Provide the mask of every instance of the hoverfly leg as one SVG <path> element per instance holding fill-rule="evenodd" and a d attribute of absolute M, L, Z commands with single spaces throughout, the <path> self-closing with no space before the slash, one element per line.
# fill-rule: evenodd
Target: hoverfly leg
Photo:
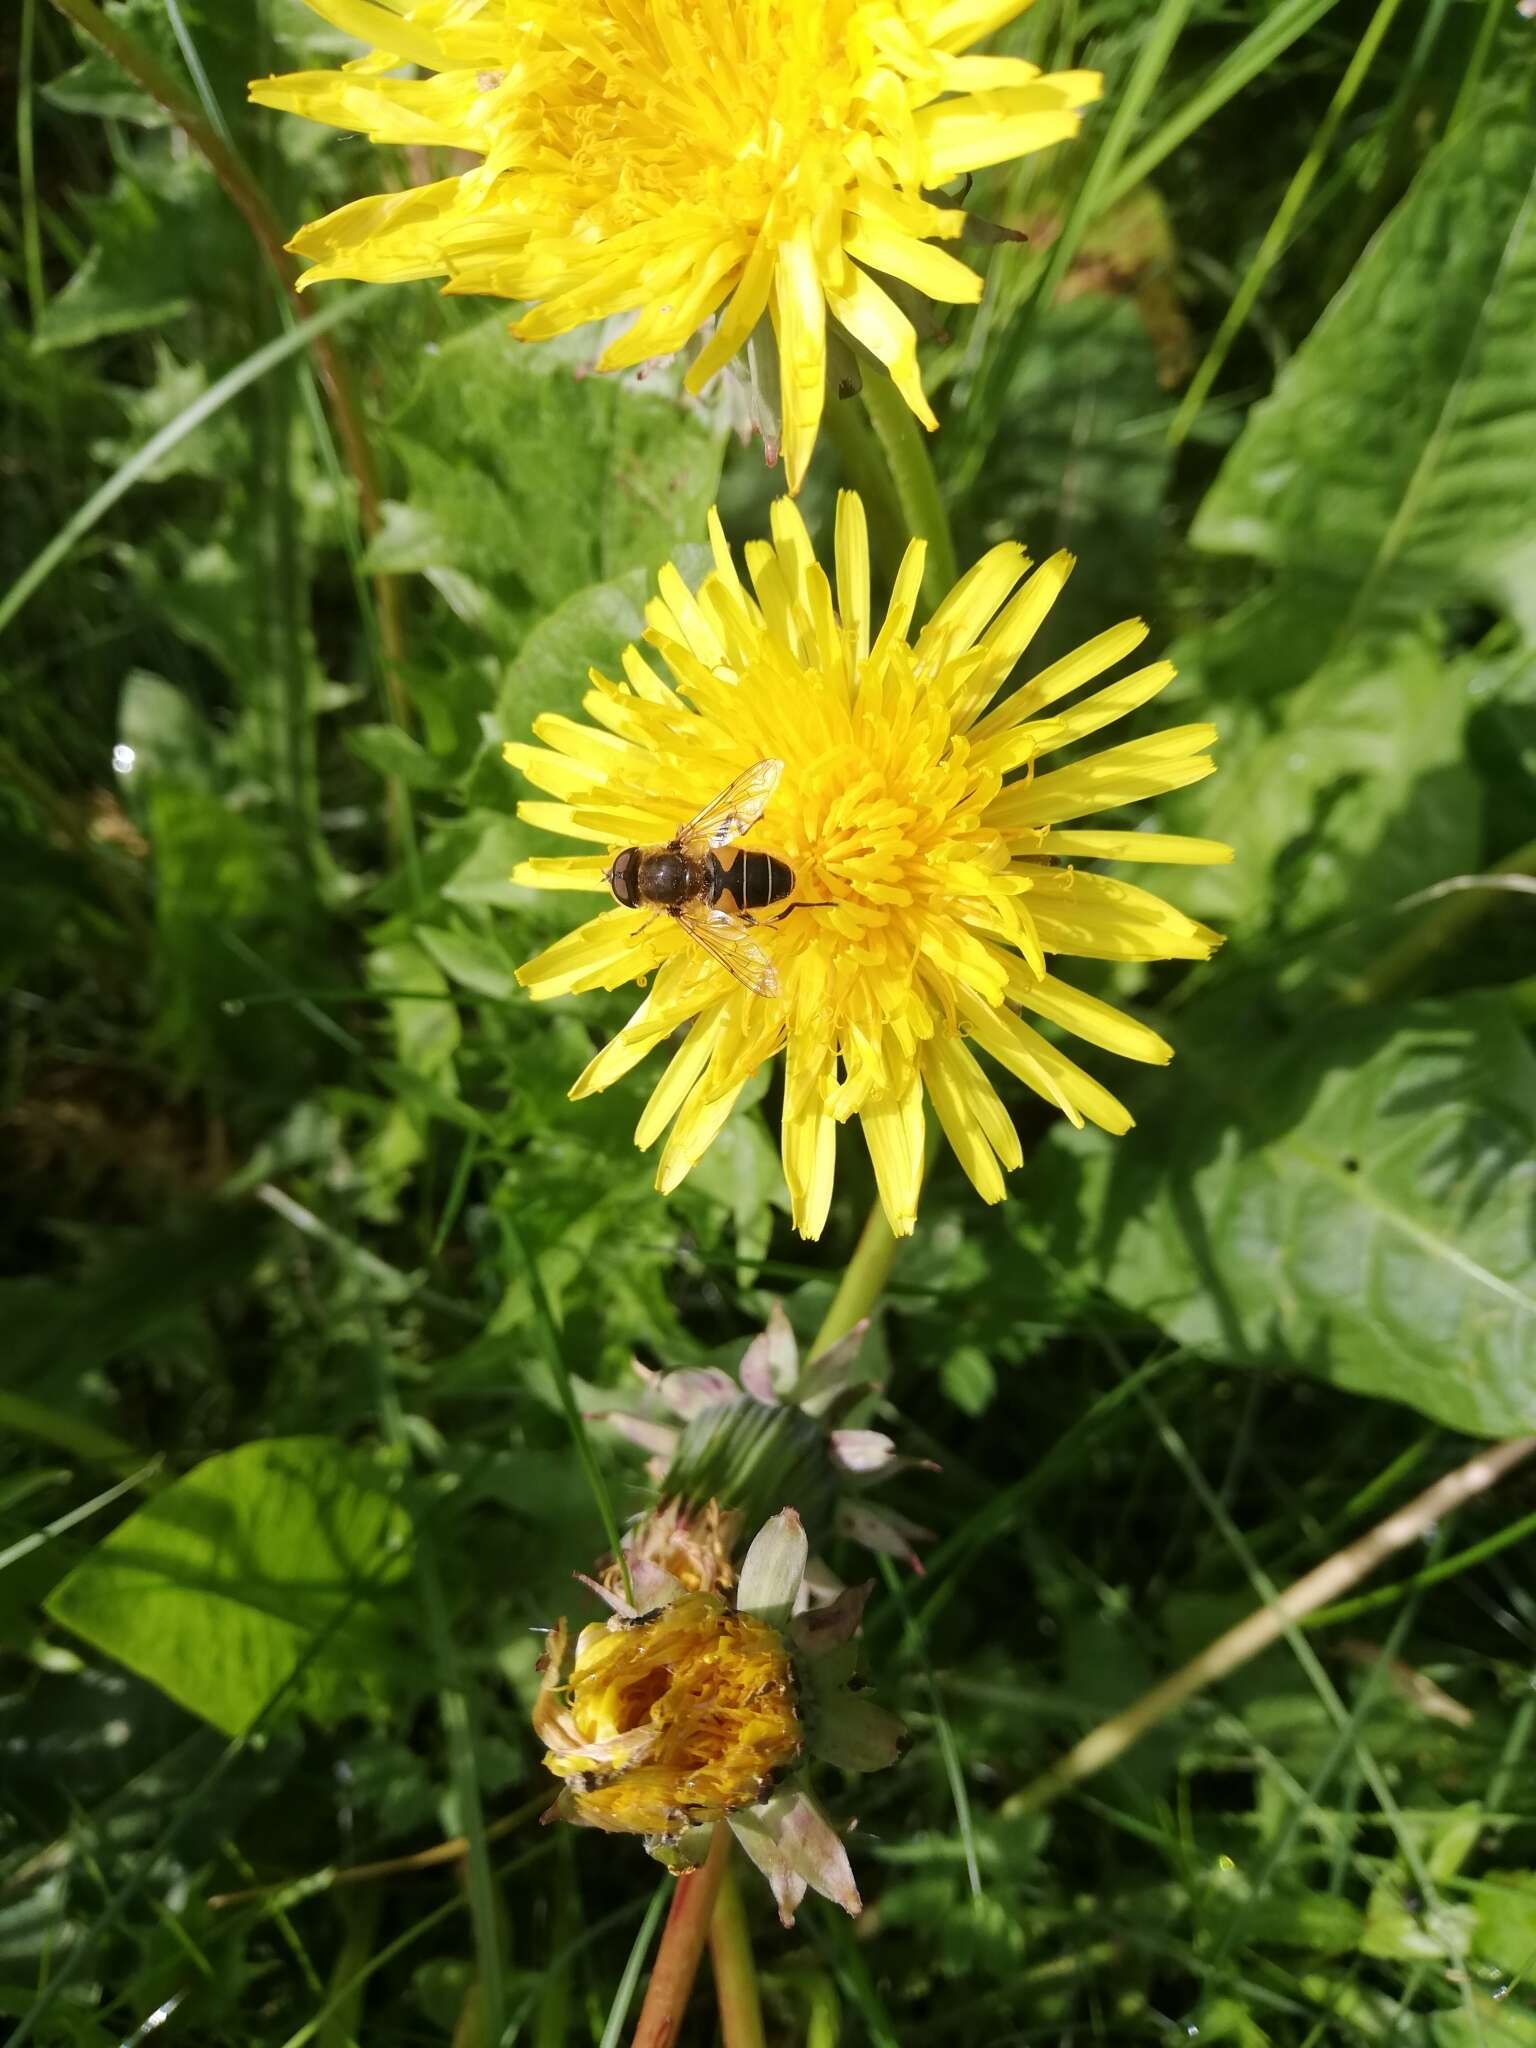
<path fill-rule="evenodd" d="M 795 911 L 801 909 L 838 907 L 834 902 L 797 901 L 791 903 L 766 922 L 777 923 L 782 922 Z"/>

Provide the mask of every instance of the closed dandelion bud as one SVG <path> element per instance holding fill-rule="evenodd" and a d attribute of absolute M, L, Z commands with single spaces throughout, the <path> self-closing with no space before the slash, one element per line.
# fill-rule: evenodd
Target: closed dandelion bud
<path fill-rule="evenodd" d="M 593 1416 L 651 1453 L 648 1470 L 659 1491 L 660 1505 L 637 1522 L 626 1552 L 660 1562 L 690 1589 L 730 1586 L 732 1547 L 739 1529 L 756 1529 L 777 1504 L 794 1506 L 814 1546 L 837 1534 L 920 1568 L 914 1544 L 929 1532 L 870 1496 L 884 1480 L 927 1462 L 899 1456 L 893 1439 L 878 1429 L 836 1427 L 834 1417 L 872 1389 L 860 1360 L 867 1324 L 804 1365 L 784 1308 L 775 1302 L 764 1330 L 749 1344 L 734 1375 L 717 1367 L 658 1372 L 636 1361 L 634 1369 L 645 1390 L 640 1411 L 605 1411 Z M 813 1557 L 809 1579 L 817 1589 L 835 1591 L 840 1583 Z M 609 1589 L 617 1585 L 614 1566 L 604 1578 Z"/>
<path fill-rule="evenodd" d="M 783 1403 L 767 1406 L 742 1393 L 703 1412 L 685 1424 L 662 1485 L 663 1494 L 694 1506 L 715 1498 L 741 1510 L 748 1526 L 760 1525 L 774 1502 L 794 1504 L 814 1540 L 822 1540 L 830 1526 L 836 1502 L 837 1484 L 825 1434 L 813 1418 Z"/>

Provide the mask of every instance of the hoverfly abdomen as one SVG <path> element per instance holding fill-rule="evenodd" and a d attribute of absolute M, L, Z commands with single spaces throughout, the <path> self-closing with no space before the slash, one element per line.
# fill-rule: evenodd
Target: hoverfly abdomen
<path fill-rule="evenodd" d="M 764 909 L 782 901 L 792 893 L 796 879 L 792 866 L 772 854 L 755 850 L 738 850 L 727 865 L 714 858 L 715 875 L 713 886 L 714 900 L 718 901 L 722 895 L 729 895 L 738 910 L 745 912 Z"/>

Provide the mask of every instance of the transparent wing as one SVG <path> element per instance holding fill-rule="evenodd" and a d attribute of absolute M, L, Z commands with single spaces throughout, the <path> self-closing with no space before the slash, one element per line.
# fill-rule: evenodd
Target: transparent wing
<path fill-rule="evenodd" d="M 784 765 L 781 759 L 766 759 L 747 769 L 722 793 L 679 830 L 676 841 L 688 851 L 701 851 L 730 844 L 744 835 L 761 816 L 778 783 Z"/>
<path fill-rule="evenodd" d="M 752 993 L 762 996 L 777 995 L 779 986 L 776 969 L 749 922 L 722 909 L 692 902 L 676 912 L 679 920 L 696 942 Z"/>

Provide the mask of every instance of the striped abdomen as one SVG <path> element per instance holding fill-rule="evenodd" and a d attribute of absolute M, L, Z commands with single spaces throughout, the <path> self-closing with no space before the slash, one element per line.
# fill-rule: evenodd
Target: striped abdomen
<path fill-rule="evenodd" d="M 738 849 L 726 863 L 711 855 L 715 872 L 712 890 L 713 901 L 718 902 L 722 896 L 728 896 L 739 911 L 759 910 L 780 902 L 791 894 L 795 886 L 795 872 L 788 863 L 768 853 Z"/>

